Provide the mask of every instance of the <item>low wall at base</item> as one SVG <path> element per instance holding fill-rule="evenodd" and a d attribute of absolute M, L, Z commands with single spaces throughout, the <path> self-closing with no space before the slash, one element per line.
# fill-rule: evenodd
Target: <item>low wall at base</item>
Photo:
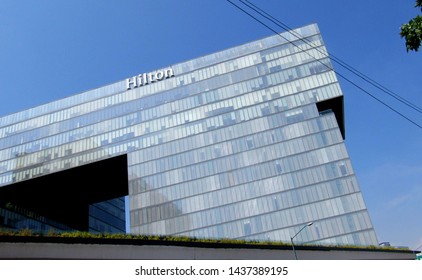
<path fill-rule="evenodd" d="M 101 244 L 101 240 L 62 240 L 56 239 L 52 242 L 35 242 L 31 240 L 0 240 L 0 259 L 123 259 L 127 260 L 134 259 L 146 259 L 150 260 L 157 259 L 182 259 L 186 260 L 221 259 L 280 260 L 295 259 L 291 246 L 274 246 L 238 244 L 225 244 L 173 242 L 142 242 L 127 240 L 123 242 L 106 240 Z M 297 259 L 307 260 L 414 260 L 419 252 L 398 250 L 392 250 L 345 248 L 318 246 L 296 246 Z"/>

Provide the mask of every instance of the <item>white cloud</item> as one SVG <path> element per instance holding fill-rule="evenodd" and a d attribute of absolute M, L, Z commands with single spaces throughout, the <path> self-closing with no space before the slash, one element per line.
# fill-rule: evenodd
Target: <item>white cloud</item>
<path fill-rule="evenodd" d="M 412 248 L 412 249 L 422 251 L 422 236 L 421 236 L 417 244 L 415 244 Z"/>
<path fill-rule="evenodd" d="M 364 176 L 358 176 L 362 191 L 377 234 L 381 241 L 389 241 L 395 246 L 408 246 L 412 249 L 419 248 L 422 252 L 422 227 L 420 215 L 420 207 L 422 200 L 422 164 L 418 163 L 389 162 L 378 166 L 375 168 L 365 170 Z"/>
<path fill-rule="evenodd" d="M 409 202 L 422 201 L 422 165 L 414 165 L 395 163 L 387 163 L 372 170 L 368 170 L 363 176 L 359 177 L 362 187 L 364 193 L 369 193 L 369 195 L 376 196 L 377 204 L 389 209 L 399 207 Z M 375 199 L 375 197 L 367 197 L 368 200 Z"/>
<path fill-rule="evenodd" d="M 411 193 L 410 193 L 397 197 L 396 197 L 391 200 L 387 202 L 387 207 L 390 208 L 395 208 L 408 202 L 411 200 L 412 200 L 413 197 Z"/>

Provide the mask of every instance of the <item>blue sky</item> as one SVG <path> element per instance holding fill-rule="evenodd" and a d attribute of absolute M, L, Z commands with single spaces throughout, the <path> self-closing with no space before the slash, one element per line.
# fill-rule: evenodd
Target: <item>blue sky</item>
<path fill-rule="evenodd" d="M 270 31 L 236 9 L 225 0 L 122 0 L 118 1 L 88 0 L 59 1 L 55 0 L 1 0 L 0 8 L 0 115 L 8 114 L 111 83 L 142 73 L 272 35 Z M 380 242 L 388 241 L 395 245 L 422 249 L 422 220 L 421 216 L 422 188 L 422 130 L 384 107 L 345 81 L 339 78 L 345 97 L 346 143 L 371 217 Z M 289 26 L 298 27 L 312 23 L 318 23 L 329 52 L 341 59 L 418 106 L 422 107 L 421 75 L 422 53 L 407 53 L 399 32 L 400 25 L 418 14 L 413 0 L 403 1 L 386 0 L 382 1 L 366 0 L 344 1 L 328 0 L 314 1 L 250 0 Z M 366 85 L 338 65 L 334 65 L 336 70 L 422 125 L 421 113 L 412 112 L 374 88 Z"/>

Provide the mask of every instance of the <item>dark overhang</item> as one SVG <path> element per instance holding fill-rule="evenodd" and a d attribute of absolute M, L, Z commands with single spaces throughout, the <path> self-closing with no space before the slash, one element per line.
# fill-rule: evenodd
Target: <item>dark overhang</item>
<path fill-rule="evenodd" d="M 319 112 L 322 114 L 327 113 L 332 111 L 334 113 L 342 135 L 344 140 L 345 138 L 345 131 L 344 110 L 344 99 L 343 95 L 338 97 L 318 102 L 316 103 Z"/>
<path fill-rule="evenodd" d="M 123 196 L 128 195 L 127 155 L 123 155 L 74 168 L 6 186 L 0 188 L 0 199 L 5 202 L 9 202 L 27 210 L 48 218 L 75 229 L 87 231 L 89 223 L 89 205 L 100 202 Z"/>

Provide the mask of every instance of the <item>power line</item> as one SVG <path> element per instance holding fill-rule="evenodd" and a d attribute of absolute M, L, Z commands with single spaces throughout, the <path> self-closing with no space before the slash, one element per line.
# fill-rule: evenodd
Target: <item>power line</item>
<path fill-rule="evenodd" d="M 382 85 L 360 71 L 356 69 L 344 61 L 337 57 L 333 54 L 327 51 L 328 54 L 331 59 L 351 72 L 380 90 L 402 103 L 416 111 L 422 114 L 422 109 L 416 105 L 400 96 L 391 90 Z M 248 7 L 286 31 L 305 43 L 314 48 L 316 47 L 314 44 L 305 38 L 304 38 L 290 27 L 269 14 L 254 4 L 247 0 L 238 0 Z M 319 52 L 325 55 L 321 50 L 315 49 Z"/>
<path fill-rule="evenodd" d="M 292 44 L 297 48 L 302 51 L 335 73 L 342 78 L 371 97 L 397 114 L 418 127 L 422 129 L 422 126 L 420 125 L 403 114 L 389 105 L 358 85 L 354 82 L 338 72 L 334 70 L 331 66 L 326 64 L 319 59 L 310 54 L 292 41 L 288 39 L 272 28 L 244 9 L 234 3 L 230 0 L 225 0 L 244 13 L 282 38 Z M 288 32 L 293 35 L 295 35 L 291 33 L 291 29 L 289 29 Z M 245 3 L 241 0 L 238 0 L 243 3 Z M 257 12 L 262 16 L 262 13 Z M 273 19 L 270 21 L 274 23 Z M 338 63 L 344 67 L 341 63 Z M 252 10 L 256 11 L 255 9 Z M 274 24 L 278 25 L 277 23 Z"/>
<path fill-rule="evenodd" d="M 317 61 L 336 73 L 336 74 L 344 79 L 368 95 L 388 108 L 394 112 L 420 128 L 422 128 L 421 126 L 403 114 L 398 111 L 375 96 L 343 75 L 336 71 L 330 66 L 310 54 L 304 50 L 299 46 L 290 40 L 280 34 L 272 28 L 236 4 L 229 0 L 226 0 L 240 10 L 273 32 L 292 44 L 299 49 L 304 52 Z M 303 37 L 299 34 L 295 35 L 290 28 L 286 29 L 281 27 L 286 30 L 291 34 L 303 41 L 315 49 L 315 45 L 311 45 L 310 43 L 303 39 Z M 262 16 L 268 19 L 272 22 L 280 27 L 277 23 L 262 14 L 249 6 L 245 4 L 243 0 L 238 0 Z M 348 65 L 341 62 L 335 61 L 338 63 L 356 75 L 357 75 L 353 70 L 349 70 L 354 68 L 349 66 L 350 69 L 343 65 Z M 316 49 L 316 50 L 325 55 L 326 54 Z M 422 111 L 421 109 L 416 107 L 420 111 Z"/>

